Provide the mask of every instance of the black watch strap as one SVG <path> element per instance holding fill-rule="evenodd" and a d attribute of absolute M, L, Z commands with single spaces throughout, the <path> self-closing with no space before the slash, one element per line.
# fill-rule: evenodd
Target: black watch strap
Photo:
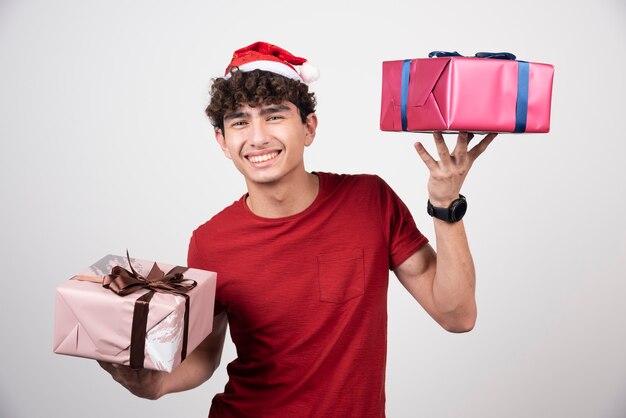
<path fill-rule="evenodd" d="M 448 208 L 437 207 L 433 206 L 429 199 L 427 206 L 427 211 L 429 215 L 438 219 L 451 223 L 457 222 L 461 220 L 465 214 L 467 209 L 467 203 L 466 199 L 463 195 L 459 195 L 459 198 L 454 200 Z"/>

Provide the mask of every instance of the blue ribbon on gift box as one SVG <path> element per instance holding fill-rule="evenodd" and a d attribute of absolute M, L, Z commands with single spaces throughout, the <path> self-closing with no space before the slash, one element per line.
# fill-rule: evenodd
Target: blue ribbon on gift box
<path fill-rule="evenodd" d="M 529 63 L 525 61 L 517 61 L 518 65 L 518 80 L 516 106 L 516 121 L 513 133 L 520 133 L 525 132 L 527 119 L 528 105 L 529 77 Z M 401 116 L 402 130 L 407 132 L 407 114 L 408 94 L 410 79 L 410 67 L 411 59 L 403 60 L 401 83 Z M 516 60 L 516 55 L 506 52 L 478 52 L 473 56 L 476 58 L 493 59 Z M 433 51 L 428 54 L 429 58 L 448 57 L 462 57 L 462 55 L 456 51 Z"/>
<path fill-rule="evenodd" d="M 401 85 L 401 114 L 402 130 L 407 132 L 407 110 L 408 96 L 408 92 L 410 77 L 410 67 L 411 59 L 403 60 L 402 74 Z"/>
<path fill-rule="evenodd" d="M 517 90 L 516 113 L 516 120 L 514 132 L 517 133 L 525 132 L 527 119 L 528 105 L 529 77 L 529 63 L 524 61 L 518 61 L 518 83 Z"/>

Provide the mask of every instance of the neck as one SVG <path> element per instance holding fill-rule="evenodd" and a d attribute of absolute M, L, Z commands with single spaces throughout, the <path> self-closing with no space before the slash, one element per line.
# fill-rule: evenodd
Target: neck
<path fill-rule="evenodd" d="M 301 176 L 292 179 L 288 182 L 280 182 L 261 184 L 248 184 L 248 194 L 246 202 L 251 211 L 258 216 L 269 218 L 278 218 L 290 216 L 301 212 L 311 205 L 317 196 L 319 189 L 319 179 L 317 175 L 303 171 Z"/>

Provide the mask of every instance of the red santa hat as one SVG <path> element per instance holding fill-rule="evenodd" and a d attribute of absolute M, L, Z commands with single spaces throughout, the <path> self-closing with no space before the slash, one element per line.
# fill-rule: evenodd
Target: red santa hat
<path fill-rule="evenodd" d="M 231 76 L 231 72 L 235 70 L 244 71 L 260 70 L 272 72 L 277 74 L 309 84 L 315 81 L 319 78 L 319 70 L 304 58 L 298 57 L 279 47 L 265 42 L 256 42 L 234 52 L 233 57 L 225 72 L 225 78 L 227 79 Z"/>

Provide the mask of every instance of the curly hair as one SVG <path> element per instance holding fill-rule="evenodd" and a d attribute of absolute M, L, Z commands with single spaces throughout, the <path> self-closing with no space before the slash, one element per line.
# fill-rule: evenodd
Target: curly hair
<path fill-rule="evenodd" d="M 248 71 L 234 71 L 229 79 L 220 78 L 214 79 L 210 92 L 211 100 L 205 111 L 214 127 L 224 131 L 224 118 L 225 114 L 232 112 L 242 105 L 246 104 L 252 107 L 269 104 L 277 104 L 287 100 L 292 103 L 298 108 L 303 124 L 309 114 L 315 112 L 316 101 L 314 93 L 308 91 L 308 86 L 303 83 L 271 72 L 259 70 Z"/>

